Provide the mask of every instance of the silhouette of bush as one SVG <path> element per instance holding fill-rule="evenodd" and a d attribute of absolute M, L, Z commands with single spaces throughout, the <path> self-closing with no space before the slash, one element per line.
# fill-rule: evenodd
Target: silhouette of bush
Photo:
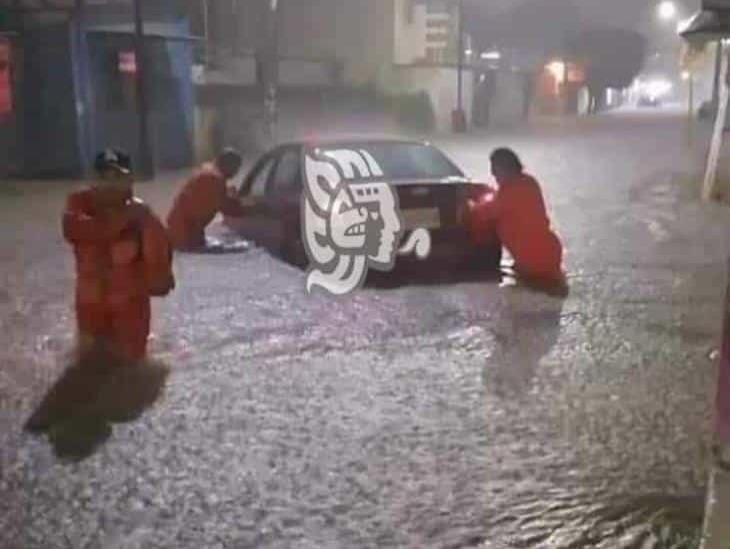
<path fill-rule="evenodd" d="M 422 91 L 411 94 L 404 94 L 396 96 L 392 99 L 391 108 L 399 124 L 406 129 L 415 131 L 428 132 L 433 131 L 436 125 L 436 118 L 434 109 L 429 96 L 426 92 Z"/>

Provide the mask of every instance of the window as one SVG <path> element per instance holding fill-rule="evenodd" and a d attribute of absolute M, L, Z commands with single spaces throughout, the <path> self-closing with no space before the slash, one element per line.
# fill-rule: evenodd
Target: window
<path fill-rule="evenodd" d="M 431 146 L 415 143 L 385 143 L 366 143 L 361 148 L 369 153 L 379 165 L 385 177 L 394 180 L 415 180 L 426 179 L 439 180 L 450 177 L 463 177 L 464 175 L 442 152 Z"/>
<path fill-rule="evenodd" d="M 249 191 L 248 195 L 254 197 L 260 197 L 264 196 L 268 179 L 274 164 L 274 158 L 269 158 L 261 165 L 260 165 L 252 177 L 251 182 L 248 186 Z"/>
<path fill-rule="evenodd" d="M 277 163 L 272 181 L 273 191 L 275 193 L 285 194 L 291 192 L 295 192 L 299 183 L 300 173 L 300 156 L 296 149 L 291 149 L 284 152 Z"/>
<path fill-rule="evenodd" d="M 443 48 L 428 47 L 426 51 L 426 60 L 430 63 L 438 64 L 439 63 L 443 63 L 445 58 L 445 52 Z"/>

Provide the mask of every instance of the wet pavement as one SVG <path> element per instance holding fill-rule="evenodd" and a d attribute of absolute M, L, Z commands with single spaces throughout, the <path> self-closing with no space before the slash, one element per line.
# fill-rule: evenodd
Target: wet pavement
<path fill-rule="evenodd" d="M 72 258 L 58 235 L 64 184 L 29 183 L 1 188 L 0 401 L 0 546 L 9 548 L 116 547 L 481 548 L 675 547 L 701 525 L 715 366 L 711 356 L 719 341 L 730 213 L 725 208 L 697 203 L 698 149 L 688 149 L 680 118 L 632 113 L 579 121 L 551 121 L 518 130 L 437 140 L 472 176 L 487 175 L 490 148 L 513 145 L 542 184 L 557 228 L 566 245 L 571 295 L 561 300 L 483 280 L 440 279 L 431 283 L 370 287 L 343 299 L 304 295 L 304 273 L 257 249 L 242 254 L 177 256 L 178 290 L 155 306 L 153 352 L 170 367 L 161 398 L 132 422 L 119 417 L 85 460 L 59 459 L 48 439 L 23 432 L 23 425 L 68 364 L 73 341 Z M 166 211 L 174 184 L 167 180 L 138 189 L 160 211 Z"/>

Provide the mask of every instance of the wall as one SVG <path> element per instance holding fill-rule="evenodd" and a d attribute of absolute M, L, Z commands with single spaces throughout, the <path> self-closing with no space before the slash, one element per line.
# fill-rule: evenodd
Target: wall
<path fill-rule="evenodd" d="M 490 110 L 490 121 L 492 126 L 504 126 L 513 124 L 524 119 L 525 97 L 525 74 L 508 71 L 499 71 L 497 75 L 495 95 L 493 105 Z"/>
<path fill-rule="evenodd" d="M 336 42 L 337 32 L 337 26 L 344 26 L 351 27 L 351 22 L 348 17 L 343 17 L 341 21 L 336 20 L 340 12 L 338 0 L 308 0 L 304 2 L 296 1 L 279 2 L 279 54 L 284 57 L 333 58 L 339 53 Z"/>
<path fill-rule="evenodd" d="M 279 63 L 279 81 L 282 86 L 299 87 L 320 87 L 332 84 L 332 63 L 327 61 L 312 61 L 304 59 L 282 59 Z"/>
<path fill-rule="evenodd" d="M 8 64 L 0 70 L 0 178 L 20 172 L 22 168 L 22 150 L 20 144 L 22 126 L 20 124 L 21 104 L 22 98 L 18 88 L 20 78 L 22 74 L 21 69 L 22 58 L 17 38 L 13 36 L 4 36 L 0 32 L 0 59 Z"/>
<path fill-rule="evenodd" d="M 77 120 L 71 57 L 71 31 L 68 25 L 59 25 L 45 28 L 29 29 L 23 33 L 24 69 L 22 88 L 24 128 L 24 175 L 30 177 L 76 177 L 82 173 L 79 151 Z"/>
<path fill-rule="evenodd" d="M 351 85 L 375 84 L 382 67 L 392 65 L 394 42 L 394 30 L 392 24 L 394 4 L 392 0 L 369 0 L 365 2 L 342 3 L 339 7 L 339 24 L 336 28 L 336 40 L 338 51 L 346 62 L 344 80 Z"/>
<path fill-rule="evenodd" d="M 164 169 L 174 169 L 189 166 L 193 158 L 194 93 L 190 76 L 192 59 L 191 45 L 187 42 L 158 39 L 148 39 L 145 45 L 148 57 L 149 77 L 150 128 L 152 141 L 158 167 Z M 92 149 L 95 150 L 109 146 L 120 146 L 136 156 L 137 122 L 134 77 L 118 73 L 117 56 L 119 51 L 133 51 L 133 36 L 108 33 L 90 33 L 89 38 L 90 66 L 94 96 L 93 132 Z"/>
<path fill-rule="evenodd" d="M 360 85 L 375 81 L 381 65 L 392 62 L 393 40 L 394 30 L 390 24 L 393 18 L 394 0 L 376 0 L 344 2 L 340 0 L 309 0 L 305 2 L 280 2 L 279 27 L 279 52 L 282 57 L 327 60 L 337 58 L 344 62 L 343 80 L 345 84 Z"/>
<path fill-rule="evenodd" d="M 325 87 L 333 84 L 333 61 L 328 59 L 323 60 L 300 58 L 279 58 L 279 84 L 284 87 Z M 197 85 L 211 84 L 216 85 L 256 86 L 259 84 L 257 76 L 256 61 L 253 56 L 243 56 L 227 59 L 220 67 L 212 68 L 197 67 L 194 71 L 193 79 Z"/>
<path fill-rule="evenodd" d="M 393 61 L 397 64 L 411 64 L 426 60 L 429 48 L 436 48 L 440 50 L 440 59 L 430 59 L 430 61 L 449 62 L 456 62 L 456 51 L 458 20 L 458 12 L 453 5 L 447 5 L 448 12 L 443 14 L 428 13 L 426 3 L 410 0 L 392 0 L 394 7 L 393 23 L 395 36 Z M 446 40 L 437 42 L 429 41 L 428 34 L 446 34 Z M 429 22 L 440 22 L 445 26 L 437 28 L 429 28 Z M 409 13 L 411 18 L 409 22 Z"/>
<path fill-rule="evenodd" d="M 277 136 L 279 141 L 347 133 L 351 135 L 366 133 L 396 133 L 395 123 L 380 99 L 362 90 L 339 88 L 318 89 L 301 87 L 295 88 L 281 88 L 279 95 L 279 116 Z M 208 159 L 218 145 L 231 145 L 241 149 L 248 155 L 260 153 L 269 146 L 261 111 L 262 100 L 260 91 L 253 88 L 241 88 L 211 86 L 200 91 L 197 115 L 200 126 L 196 146 L 198 158 Z M 211 126 L 216 123 L 216 119 L 220 120 L 220 127 L 215 132 Z M 218 131 L 220 141 L 214 143 L 214 135 Z"/>
<path fill-rule="evenodd" d="M 374 80 L 382 64 L 386 61 L 392 62 L 393 29 L 390 23 L 393 18 L 393 4 L 396 0 L 343 1 L 339 0 L 307 0 L 306 2 L 296 1 L 280 1 L 278 10 L 279 40 L 278 48 L 280 57 L 292 60 L 329 61 L 337 58 L 344 62 L 344 80 L 346 84 L 363 84 Z M 239 5 L 236 44 L 238 54 L 245 57 L 253 55 L 255 51 L 264 47 L 266 39 L 267 2 L 251 2 Z M 313 82 L 312 72 L 320 71 L 319 67 L 291 64 L 287 67 L 301 76 L 293 76 L 293 80 Z M 218 17 L 230 17 L 230 14 L 219 13 Z M 280 79 L 288 77 L 280 70 Z"/>
<path fill-rule="evenodd" d="M 255 56 L 243 56 L 227 59 L 219 66 L 211 67 L 197 66 L 193 78 L 196 84 L 200 85 L 207 84 L 225 84 L 232 85 L 253 86 L 257 84 L 257 73 Z"/>
<path fill-rule="evenodd" d="M 87 23 L 92 26 L 120 23 L 132 24 L 133 12 L 133 2 L 112 2 L 96 3 L 87 0 L 86 13 Z M 179 0 L 144 0 L 141 2 L 143 15 L 145 22 L 175 22 L 186 17 L 185 4 Z"/>
<path fill-rule="evenodd" d="M 394 51 L 393 62 L 397 64 L 409 64 L 425 58 L 426 54 L 426 14 L 424 6 L 420 5 L 413 6 L 412 0 L 394 0 Z M 412 17 L 411 21 L 407 20 L 409 10 Z"/>

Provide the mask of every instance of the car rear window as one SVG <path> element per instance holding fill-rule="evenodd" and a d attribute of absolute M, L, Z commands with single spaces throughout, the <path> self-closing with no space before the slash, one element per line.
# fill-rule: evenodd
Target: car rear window
<path fill-rule="evenodd" d="M 463 172 L 457 167 L 440 151 L 434 147 L 428 145 L 404 143 L 369 143 L 356 145 L 348 145 L 347 148 L 366 150 L 376 161 L 382 170 L 385 177 L 392 180 L 421 179 L 442 179 L 452 177 L 464 177 Z"/>

